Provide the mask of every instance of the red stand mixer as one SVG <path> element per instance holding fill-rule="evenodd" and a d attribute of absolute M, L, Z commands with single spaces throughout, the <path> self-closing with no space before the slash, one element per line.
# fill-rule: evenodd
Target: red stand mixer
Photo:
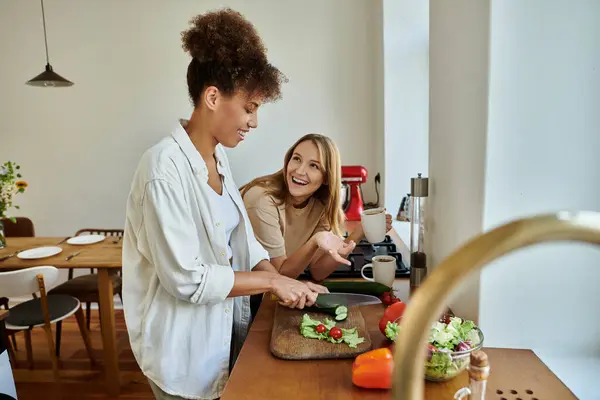
<path fill-rule="evenodd" d="M 342 176 L 341 180 L 342 184 L 342 206 L 348 221 L 361 221 L 361 214 L 364 209 L 364 204 L 360 185 L 367 182 L 368 173 L 365 167 L 361 166 L 341 166 Z"/>

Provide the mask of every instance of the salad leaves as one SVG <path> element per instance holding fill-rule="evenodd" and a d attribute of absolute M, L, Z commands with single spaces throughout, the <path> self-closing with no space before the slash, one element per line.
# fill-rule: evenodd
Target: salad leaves
<path fill-rule="evenodd" d="M 345 343 L 352 348 L 356 348 L 358 344 L 363 343 L 365 339 L 359 336 L 358 333 L 357 328 L 347 329 L 341 328 L 342 336 L 338 340 L 329 335 L 329 331 L 334 328 L 336 323 L 328 318 L 326 318 L 322 323 L 321 321 L 312 319 L 308 314 L 304 314 L 300 326 L 300 332 L 304 337 L 313 339 L 324 340 L 337 344 L 341 343 Z M 319 333 L 316 328 L 321 324 L 325 326 L 326 330 L 323 332 Z"/>
<path fill-rule="evenodd" d="M 480 337 L 473 321 L 468 320 L 464 320 L 458 317 L 451 317 L 449 323 L 435 322 L 430 330 L 428 343 L 434 347 L 438 351 L 448 351 L 452 352 L 459 351 L 465 351 L 480 344 Z M 388 322 L 385 330 L 387 339 L 395 341 L 400 332 L 400 328 L 399 324 L 392 322 Z"/>
<path fill-rule="evenodd" d="M 467 320 L 463 320 L 457 317 L 451 317 L 449 323 L 436 322 L 432 327 L 429 334 L 429 343 L 439 350 L 448 350 L 452 352 L 457 351 L 463 351 L 479 345 L 480 339 L 478 332 L 473 321 Z M 467 349 L 464 345 L 468 345 Z"/>
<path fill-rule="evenodd" d="M 433 381 L 444 381 L 452 378 L 460 373 L 465 368 L 469 361 L 469 356 L 464 356 L 461 358 L 454 358 L 447 352 L 441 351 L 439 352 L 433 352 L 430 359 L 426 360 L 425 367 L 426 378 Z"/>
<path fill-rule="evenodd" d="M 394 322 L 388 321 L 385 328 L 385 334 L 388 339 L 395 341 L 395 340 L 398 335 L 400 331 L 399 326 L 400 325 Z"/>

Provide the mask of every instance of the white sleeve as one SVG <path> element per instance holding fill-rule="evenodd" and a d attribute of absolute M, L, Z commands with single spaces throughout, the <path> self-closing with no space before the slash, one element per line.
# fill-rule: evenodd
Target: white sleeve
<path fill-rule="evenodd" d="M 234 282 L 234 272 L 230 265 L 206 264 L 200 257 L 199 250 L 201 246 L 210 246 L 210 243 L 200 243 L 182 188 L 178 185 L 162 179 L 153 179 L 146 184 L 142 201 L 143 220 L 142 227 L 145 231 L 149 261 L 155 266 L 161 285 L 176 298 L 194 303 L 203 304 L 215 303 L 224 301 L 233 288 Z"/>

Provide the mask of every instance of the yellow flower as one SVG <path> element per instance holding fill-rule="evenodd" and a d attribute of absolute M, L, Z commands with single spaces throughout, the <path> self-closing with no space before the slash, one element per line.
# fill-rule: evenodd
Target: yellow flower
<path fill-rule="evenodd" d="M 21 181 L 16 181 L 16 187 L 19 189 L 25 189 L 28 185 L 26 181 L 20 180 Z"/>

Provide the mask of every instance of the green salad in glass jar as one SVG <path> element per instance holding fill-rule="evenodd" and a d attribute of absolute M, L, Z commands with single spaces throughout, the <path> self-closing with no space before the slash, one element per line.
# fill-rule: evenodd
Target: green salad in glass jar
<path fill-rule="evenodd" d="M 474 351 L 480 349 L 483 344 L 483 334 L 473 321 L 463 319 L 456 317 L 448 317 L 445 322 L 435 322 L 430 329 L 428 340 L 427 357 L 425 364 L 425 378 L 430 381 L 441 382 L 450 380 L 466 369 L 470 362 L 470 354 Z M 400 318 L 394 322 L 388 322 L 385 331 L 388 338 L 395 341 L 399 331 Z"/>

